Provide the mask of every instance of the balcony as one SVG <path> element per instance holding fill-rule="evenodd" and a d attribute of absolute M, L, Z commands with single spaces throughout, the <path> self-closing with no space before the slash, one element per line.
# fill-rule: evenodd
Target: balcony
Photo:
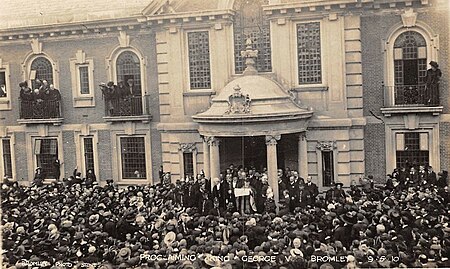
<path fill-rule="evenodd" d="M 151 120 L 151 116 L 149 112 L 149 98 L 148 94 L 143 96 L 132 96 L 125 98 L 119 98 L 105 99 L 105 115 L 104 119 L 109 122 L 130 121 L 140 121 L 147 122 Z"/>
<path fill-rule="evenodd" d="M 61 115 L 61 106 L 59 100 L 44 100 L 40 99 L 38 100 L 19 100 L 20 108 L 20 119 L 18 119 L 18 123 L 25 124 L 42 124 L 40 123 L 49 124 L 59 125 L 62 123 L 63 119 Z"/>
<path fill-rule="evenodd" d="M 419 113 L 431 113 L 434 115 L 438 115 L 442 112 L 443 108 L 439 103 L 439 85 L 435 85 L 434 87 L 428 87 L 424 84 L 420 85 L 405 85 L 387 86 L 383 86 L 384 90 L 384 107 L 380 109 L 384 115 L 389 117 L 392 114 Z"/>

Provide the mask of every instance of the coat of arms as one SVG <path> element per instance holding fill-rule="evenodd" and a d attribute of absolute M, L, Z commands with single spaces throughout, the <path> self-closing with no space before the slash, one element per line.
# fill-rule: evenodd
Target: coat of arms
<path fill-rule="evenodd" d="M 250 110 L 251 100 L 248 94 L 246 95 L 243 94 L 239 85 L 234 86 L 234 93 L 229 96 L 228 103 L 228 110 L 224 113 L 229 114 L 245 114 L 250 113 Z"/>

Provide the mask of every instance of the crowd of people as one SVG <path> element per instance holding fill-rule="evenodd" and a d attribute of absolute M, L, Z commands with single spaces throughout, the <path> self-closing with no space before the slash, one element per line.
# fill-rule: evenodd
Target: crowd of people
<path fill-rule="evenodd" d="M 46 118 L 44 117 L 52 118 L 60 116 L 60 107 L 61 95 L 59 90 L 55 88 L 53 84 L 49 84 L 47 80 L 36 79 L 34 82 L 34 89 L 32 89 L 28 86 L 28 82 L 26 81 L 19 83 L 20 90 L 21 112 L 21 118 Z"/>
<path fill-rule="evenodd" d="M 107 83 L 102 83 L 99 85 L 106 103 L 107 112 L 110 116 L 131 115 L 138 115 L 142 113 L 141 89 L 138 85 L 136 85 L 133 79 L 129 78 L 126 82 L 120 81 L 116 85 L 111 81 Z"/>
<path fill-rule="evenodd" d="M 110 180 L 100 185 L 93 174 L 83 178 L 76 169 L 71 177 L 48 184 L 33 184 L 29 187 L 21 186 L 16 182 L 5 181 L 2 186 L 3 263 L 9 268 L 26 268 L 31 263 L 40 264 L 44 268 L 68 268 L 81 263 L 83 267 L 104 268 L 291 268 L 403 268 L 450 267 L 450 229 L 449 208 L 450 195 L 447 184 L 447 172 L 435 173 L 428 167 L 408 171 L 401 169 L 387 176 L 386 183 L 378 187 L 373 177 L 362 178 L 359 182 L 352 182 L 348 190 L 339 181 L 322 195 L 309 176 L 304 181 L 296 171 L 278 170 L 279 201 L 276 205 L 266 172 L 259 173 L 254 170 L 230 166 L 219 178 L 210 180 L 202 173 L 195 178 L 172 181 L 170 173 L 161 171 L 159 184 L 121 187 Z M 242 195 L 236 190 L 246 190 Z"/>

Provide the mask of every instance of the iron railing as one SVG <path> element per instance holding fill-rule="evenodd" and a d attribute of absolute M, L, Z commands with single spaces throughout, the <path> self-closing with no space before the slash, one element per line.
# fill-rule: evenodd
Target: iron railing
<path fill-rule="evenodd" d="M 20 119 L 48 119 L 61 118 L 61 108 L 59 100 L 45 100 L 40 99 L 36 100 L 20 100 Z"/>
<path fill-rule="evenodd" d="M 424 84 L 420 85 L 404 85 L 388 86 L 384 86 L 385 96 L 385 107 L 398 106 L 439 106 L 439 85 L 434 85 L 428 86 Z"/>
<path fill-rule="evenodd" d="M 105 99 L 105 115 L 111 117 L 134 116 L 148 115 L 148 96 L 144 95 L 145 96 L 134 96 L 123 98 L 115 98 Z"/>

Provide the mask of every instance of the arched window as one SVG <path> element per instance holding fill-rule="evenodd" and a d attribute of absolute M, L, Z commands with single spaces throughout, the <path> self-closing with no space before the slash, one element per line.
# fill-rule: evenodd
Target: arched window
<path fill-rule="evenodd" d="M 123 81 L 125 83 L 130 79 L 134 80 L 134 84 L 141 92 L 141 74 L 140 61 L 138 56 L 134 52 L 126 51 L 121 53 L 118 57 L 116 62 L 117 82 Z"/>
<path fill-rule="evenodd" d="M 427 67 L 427 47 L 425 39 L 421 34 L 415 31 L 406 31 L 398 36 L 394 44 L 394 71 L 395 85 L 419 85 L 425 82 Z"/>
<path fill-rule="evenodd" d="M 43 57 L 39 57 L 35 59 L 34 59 L 32 63 L 31 64 L 31 72 L 34 73 L 35 71 L 35 75 L 32 75 L 32 79 L 33 89 L 35 80 L 33 79 L 46 80 L 50 84 L 54 83 L 53 73 L 53 69 L 52 64 L 47 58 Z"/>
<path fill-rule="evenodd" d="M 253 44 L 253 48 L 258 50 L 258 57 L 256 61 L 256 67 L 259 72 L 272 72 L 271 57 L 270 32 L 269 22 L 263 12 L 262 7 L 263 4 L 268 4 L 268 0 L 238 0 L 235 4 L 235 9 L 237 10 L 233 27 L 234 31 L 234 42 L 235 64 L 235 73 L 242 73 L 245 68 L 245 61 L 241 56 L 241 51 L 245 50 L 246 39 L 250 38 Z"/>

